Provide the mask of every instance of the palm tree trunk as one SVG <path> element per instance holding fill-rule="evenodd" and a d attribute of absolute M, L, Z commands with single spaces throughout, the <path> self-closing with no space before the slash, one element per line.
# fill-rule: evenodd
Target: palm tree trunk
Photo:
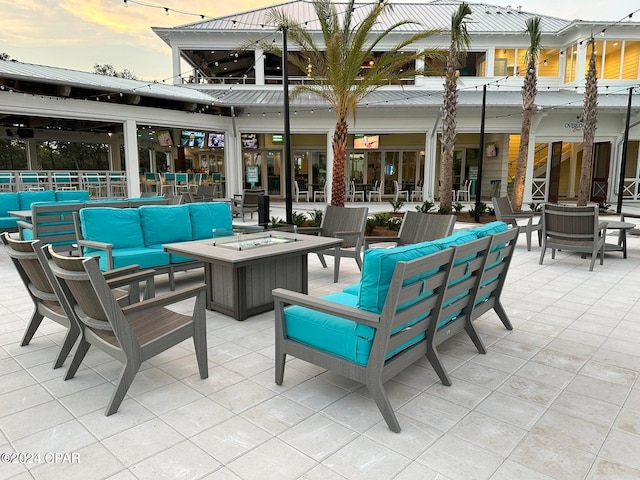
<path fill-rule="evenodd" d="M 592 166 L 593 160 L 593 145 L 597 121 L 597 82 L 595 52 L 594 42 L 592 37 L 591 42 L 591 54 L 589 63 L 589 67 L 586 79 L 583 114 L 584 127 L 583 128 L 583 150 L 579 189 L 577 204 L 579 206 L 585 206 L 590 199 Z"/>
<path fill-rule="evenodd" d="M 346 155 L 348 140 L 348 125 L 345 116 L 339 114 L 338 119 L 332 140 L 333 154 L 333 169 L 331 195 L 331 205 L 336 206 L 344 206 L 345 200 L 345 175 Z"/>
<path fill-rule="evenodd" d="M 452 209 L 452 190 L 453 192 L 452 178 L 453 160 L 456 136 L 457 83 L 455 69 L 452 60 L 448 63 L 445 81 L 445 87 L 443 103 L 443 123 L 442 146 L 443 146 L 440 170 L 440 187 L 439 191 L 440 203 L 440 208 L 442 212 L 450 212 Z M 449 55 L 449 59 L 456 59 L 456 54 L 455 49 L 451 47 Z"/>

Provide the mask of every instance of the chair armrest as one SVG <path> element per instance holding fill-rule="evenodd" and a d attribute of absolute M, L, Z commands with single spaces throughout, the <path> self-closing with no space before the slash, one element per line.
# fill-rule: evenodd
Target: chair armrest
<path fill-rule="evenodd" d="M 140 270 L 129 274 L 123 275 L 108 279 L 107 280 L 108 285 L 112 288 L 128 285 L 134 282 L 145 280 L 154 279 L 156 271 L 153 269 L 148 269 L 144 270 Z M 104 273 L 111 273 L 116 272 L 121 269 L 114 270 Z"/>
<path fill-rule="evenodd" d="M 181 290 L 170 292 L 130 305 L 123 307 L 122 311 L 126 314 L 140 311 L 155 307 L 168 305 L 190 298 L 197 296 L 200 292 L 204 292 L 206 288 L 206 284 L 199 284 Z"/>
<path fill-rule="evenodd" d="M 120 276 L 136 272 L 140 269 L 139 265 L 135 264 L 130 265 L 116 269 L 111 270 L 103 273 L 103 276 L 108 280 Z"/>
<path fill-rule="evenodd" d="M 109 243 L 89 240 L 81 239 L 82 240 L 78 240 L 78 245 L 81 247 L 88 247 L 108 251 L 113 249 L 113 244 Z"/>
<path fill-rule="evenodd" d="M 351 236 L 356 235 L 360 236 L 362 233 L 359 229 L 358 231 L 335 231 L 333 234 L 334 237 L 347 236 Z"/>
<path fill-rule="evenodd" d="M 20 230 L 21 229 L 33 229 L 33 224 L 28 222 L 24 220 L 18 220 L 16 223 Z"/>
<path fill-rule="evenodd" d="M 274 304 L 278 303 L 302 306 L 313 310 L 345 318 L 356 322 L 374 327 L 378 326 L 380 322 L 380 315 L 370 312 L 343 305 L 282 288 L 278 288 L 271 291 L 274 298 Z"/>
<path fill-rule="evenodd" d="M 321 227 L 299 227 L 298 229 L 298 233 L 310 234 L 311 233 L 320 233 L 321 231 Z"/>
<path fill-rule="evenodd" d="M 600 221 L 598 225 L 598 230 L 604 231 L 605 235 L 606 234 L 606 230 L 608 225 L 608 222 L 604 221 L 605 222 Z"/>
<path fill-rule="evenodd" d="M 365 237 L 367 236 L 363 237 L 364 248 L 366 251 L 369 247 L 369 243 L 384 243 L 389 242 L 398 243 L 400 242 L 399 237 L 395 236 L 371 236 Z"/>

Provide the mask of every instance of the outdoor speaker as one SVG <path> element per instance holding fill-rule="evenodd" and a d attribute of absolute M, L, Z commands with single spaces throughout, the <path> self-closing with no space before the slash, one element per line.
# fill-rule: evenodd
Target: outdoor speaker
<path fill-rule="evenodd" d="M 19 138 L 33 138 L 34 136 L 34 130 L 32 129 L 19 128 L 17 131 L 17 134 Z"/>

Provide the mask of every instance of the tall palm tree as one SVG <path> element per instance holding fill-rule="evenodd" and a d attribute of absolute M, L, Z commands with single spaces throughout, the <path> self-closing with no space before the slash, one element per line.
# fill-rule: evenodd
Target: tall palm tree
<path fill-rule="evenodd" d="M 595 42 L 593 37 L 591 37 L 588 44 L 591 48 L 588 71 L 585 80 L 585 90 L 583 108 L 583 152 L 577 206 L 585 206 L 590 198 L 592 166 L 593 160 L 593 144 L 597 122 L 597 97 L 598 93 L 597 86 L 596 58 L 595 49 Z"/>
<path fill-rule="evenodd" d="M 541 21 L 540 17 L 534 17 L 526 20 L 526 28 L 525 32 L 529 34 L 530 40 L 530 44 L 525 55 L 525 59 L 527 63 L 527 69 L 522 90 L 522 99 L 523 109 L 519 151 L 516 167 L 512 197 L 512 204 L 514 211 L 521 212 L 524 193 L 525 177 L 527 165 L 532 112 L 537 92 L 537 75 L 536 70 L 539 58 L 539 54 L 541 46 L 541 30 L 540 25 Z"/>
<path fill-rule="evenodd" d="M 370 5 L 355 5 L 355 0 L 349 1 L 344 12 L 338 12 L 336 5 L 329 0 L 314 0 L 313 4 L 322 35 L 323 45 L 318 44 L 307 28 L 294 21 L 283 10 L 274 9 L 270 11 L 269 23 L 287 28 L 288 36 L 299 49 L 300 54 L 290 54 L 288 60 L 318 82 L 299 86 L 292 92 L 292 97 L 304 91 L 314 93 L 329 103 L 336 117 L 336 124 L 332 140 L 333 156 L 333 171 L 331 189 L 331 205 L 343 206 L 345 198 L 344 180 L 348 139 L 348 122 L 350 117 L 355 117 L 358 104 L 365 97 L 380 87 L 421 73 L 414 68 L 417 59 L 422 59 L 432 51 L 424 49 L 417 49 L 414 44 L 438 32 L 434 30 L 425 30 L 406 38 L 390 48 L 384 47 L 384 53 L 377 53 L 376 48 L 383 49 L 382 44 L 388 43 L 390 34 L 414 22 L 408 20 L 397 22 L 389 26 L 380 27 L 382 14 L 391 6 L 383 1 Z"/>
<path fill-rule="evenodd" d="M 465 57 L 471 41 L 466 26 L 467 17 L 473 12 L 467 3 L 462 2 L 452 16 L 451 25 L 451 39 L 446 61 L 445 84 L 443 99 L 443 127 L 442 142 L 443 146 L 440 171 L 440 186 L 439 191 L 441 212 L 450 212 L 452 208 L 452 179 L 453 159 L 456 136 L 457 86 L 457 70 L 459 61 Z"/>

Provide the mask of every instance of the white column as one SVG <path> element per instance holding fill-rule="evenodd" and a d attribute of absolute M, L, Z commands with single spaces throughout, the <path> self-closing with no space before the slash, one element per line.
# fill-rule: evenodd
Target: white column
<path fill-rule="evenodd" d="M 265 85 L 265 74 L 264 70 L 265 60 L 265 52 L 261 49 L 256 49 L 254 53 L 255 85 Z"/>
<path fill-rule="evenodd" d="M 326 189 L 326 201 L 329 205 L 331 202 L 331 194 L 333 171 L 333 163 L 334 159 L 332 141 L 335 129 L 330 129 L 327 134 L 327 167 L 325 183 Z"/>
<path fill-rule="evenodd" d="M 488 48 L 486 53 L 485 62 L 485 76 L 490 77 L 494 76 L 495 60 L 495 48 Z"/>
<path fill-rule="evenodd" d="M 172 60 L 173 82 L 174 85 L 178 85 L 182 83 L 181 72 L 180 49 L 176 46 L 172 46 Z"/>
<path fill-rule="evenodd" d="M 423 168 L 423 200 L 433 201 L 434 197 L 435 173 L 436 163 L 435 148 L 436 136 L 432 136 L 428 130 L 425 134 L 425 156 Z"/>
<path fill-rule="evenodd" d="M 417 58 L 415 62 L 415 69 L 418 70 L 422 69 L 425 67 L 425 63 L 423 58 Z M 424 85 L 424 75 L 416 75 L 414 80 L 416 86 L 420 86 Z"/>
<path fill-rule="evenodd" d="M 137 125 L 135 120 L 129 119 L 124 122 L 123 130 L 124 136 L 125 164 L 125 168 L 127 180 L 127 197 L 140 197 L 139 170 L 137 132 Z"/>
<path fill-rule="evenodd" d="M 38 161 L 37 151 L 36 140 L 35 138 L 30 138 L 25 140 L 26 153 L 27 159 L 27 170 L 40 170 L 41 166 Z"/>

